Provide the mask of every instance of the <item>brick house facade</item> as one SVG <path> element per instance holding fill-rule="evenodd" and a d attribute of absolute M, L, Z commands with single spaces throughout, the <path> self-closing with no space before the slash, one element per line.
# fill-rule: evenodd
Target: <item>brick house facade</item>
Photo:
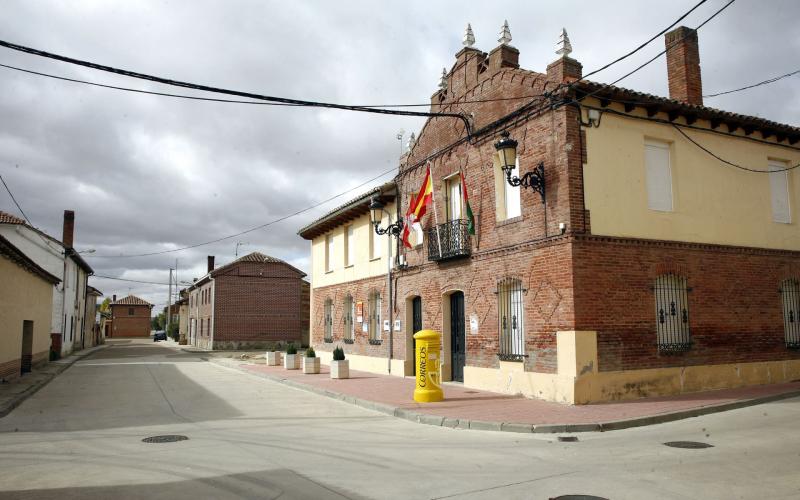
<path fill-rule="evenodd" d="M 797 326 L 800 307 L 800 232 L 797 228 L 800 175 L 774 167 L 800 164 L 800 128 L 703 107 L 696 32 L 682 28 L 667 35 L 671 99 L 581 80 L 581 63 L 564 55 L 540 73 L 519 69 L 517 49 L 503 44 L 489 53 L 465 46 L 432 99 L 431 111 L 460 112 L 471 117 L 471 134 L 460 121 L 448 118 L 429 119 L 401 163 L 395 182 L 399 203 L 397 215 L 404 214 L 430 166 L 439 229 L 430 214 L 423 219 L 424 243 L 403 251 L 404 265 L 394 267 L 394 304 L 395 317 L 403 321 L 390 356 L 387 345 L 344 344 L 345 351 L 374 357 L 377 361 L 354 367 L 384 372 L 391 357 L 394 374 L 413 374 L 413 332 L 420 326 L 442 332 L 443 380 L 461 380 L 467 386 L 570 403 L 585 403 L 800 379 L 800 331 Z M 316 268 L 312 278 L 312 345 L 326 351 L 326 299 L 334 297 L 332 341 L 339 345 L 344 337 L 338 299 L 352 290 L 385 289 L 386 275 L 318 288 Z M 505 131 L 518 142 L 516 176 L 544 167 L 544 196 L 529 188 L 515 194 L 503 176 L 495 143 Z M 461 176 L 465 177 L 469 200 L 477 221 L 474 236 L 463 231 L 463 199 L 455 203 Z M 326 216 L 299 232 L 315 243 L 338 230 L 336 217 Z M 744 172 L 720 164 L 691 141 L 701 142 L 721 155 L 775 174 Z M 446 259 L 438 241 L 442 237 L 458 247 L 454 257 Z"/>
<path fill-rule="evenodd" d="M 146 301 L 133 295 L 130 295 L 117 300 L 115 295 L 110 305 L 112 318 L 111 338 L 136 338 L 149 337 L 151 329 L 151 313 L 153 305 Z"/>
<path fill-rule="evenodd" d="M 217 350 L 234 349 L 267 349 L 278 343 L 292 342 L 298 345 L 307 343 L 308 321 L 307 307 L 302 307 L 308 299 L 309 288 L 302 278 L 306 274 L 281 260 L 255 251 L 215 270 L 210 258 L 208 274 L 188 288 L 189 305 L 188 314 L 189 343 L 198 347 Z"/>

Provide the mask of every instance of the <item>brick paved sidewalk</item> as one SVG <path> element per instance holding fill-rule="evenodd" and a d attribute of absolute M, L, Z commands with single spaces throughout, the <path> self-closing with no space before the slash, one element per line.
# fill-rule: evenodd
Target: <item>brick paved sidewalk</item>
<path fill-rule="evenodd" d="M 330 380 L 327 366 L 322 366 L 322 374 L 306 375 L 299 371 L 227 359 L 215 361 L 250 373 L 411 420 L 441 426 L 524 432 L 573 432 L 610 430 L 658 423 L 727 410 L 800 395 L 800 381 L 781 384 L 756 386 L 675 396 L 573 406 L 464 388 L 457 384 L 444 384 L 445 402 L 419 404 L 413 401 L 414 379 L 360 372 L 351 370 L 351 378 L 344 380 Z"/>

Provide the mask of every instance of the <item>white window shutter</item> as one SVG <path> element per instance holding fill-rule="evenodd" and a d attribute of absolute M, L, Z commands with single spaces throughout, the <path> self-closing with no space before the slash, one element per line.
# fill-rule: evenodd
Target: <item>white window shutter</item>
<path fill-rule="evenodd" d="M 770 173 L 769 176 L 771 191 L 771 196 L 773 219 L 774 222 L 785 223 L 791 223 L 791 211 L 789 202 L 788 179 L 787 165 L 785 163 L 776 161 L 770 161 L 769 166 Z"/>
<path fill-rule="evenodd" d="M 648 208 L 659 211 L 673 211 L 671 167 L 670 162 L 670 152 L 669 145 L 665 143 L 653 142 L 647 142 L 645 146 L 646 183 L 648 199 Z"/>

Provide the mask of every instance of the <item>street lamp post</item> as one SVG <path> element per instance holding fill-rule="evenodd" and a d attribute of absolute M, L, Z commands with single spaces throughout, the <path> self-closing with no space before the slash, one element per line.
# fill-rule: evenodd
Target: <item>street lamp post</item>
<path fill-rule="evenodd" d="M 380 227 L 384 214 L 385 204 L 376 197 L 373 197 L 369 206 L 371 219 L 375 231 L 377 235 L 383 235 L 388 234 L 387 243 L 387 279 L 389 322 L 389 342 L 388 371 L 391 375 L 391 362 L 393 358 L 393 302 L 392 279 L 392 262 L 391 258 L 392 250 L 392 240 L 391 235 L 398 239 L 404 228 L 404 221 L 400 219 L 394 223 L 391 223 L 391 213 L 387 211 L 387 217 L 389 224 L 386 228 Z M 378 328 L 383 327 L 378 324 Z"/>
<path fill-rule="evenodd" d="M 506 131 L 501 134 L 501 139 L 494 145 L 497 152 L 501 169 L 505 172 L 507 182 L 514 187 L 521 186 L 526 188 L 530 188 L 539 193 L 542 199 L 542 203 L 545 203 L 545 186 L 544 165 L 542 161 L 531 171 L 525 173 L 522 177 L 512 176 L 512 173 L 516 166 L 518 141 L 510 138 L 510 134 Z"/>

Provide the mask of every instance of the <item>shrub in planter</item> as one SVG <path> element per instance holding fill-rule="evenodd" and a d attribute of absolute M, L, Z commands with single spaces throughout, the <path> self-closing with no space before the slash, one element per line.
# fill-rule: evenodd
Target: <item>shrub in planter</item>
<path fill-rule="evenodd" d="M 305 356 L 303 360 L 303 374 L 318 374 L 320 371 L 320 358 L 317 357 L 313 348 L 309 347 L 305 352 Z"/>
<path fill-rule="evenodd" d="M 333 350 L 333 359 L 330 366 L 330 375 L 332 379 L 344 379 L 349 378 L 349 360 L 345 359 L 344 350 L 338 346 Z"/>
<path fill-rule="evenodd" d="M 285 356 L 284 357 L 284 368 L 287 370 L 291 370 L 298 369 L 300 364 L 300 358 L 297 354 L 297 350 L 295 346 L 290 343 L 287 347 Z"/>

